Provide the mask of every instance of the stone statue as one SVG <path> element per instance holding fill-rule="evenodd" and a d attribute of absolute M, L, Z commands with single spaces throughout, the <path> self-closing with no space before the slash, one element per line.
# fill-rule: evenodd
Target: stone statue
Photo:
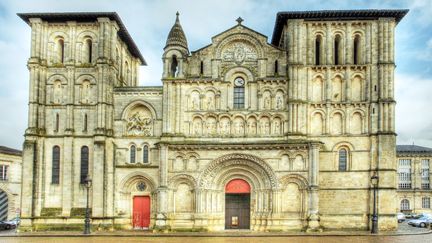
<path fill-rule="evenodd" d="M 283 102 L 282 97 L 278 96 L 277 95 L 276 102 L 276 109 L 278 109 L 278 110 L 283 108 Z"/>
<path fill-rule="evenodd" d="M 269 97 L 265 97 L 264 100 L 264 109 L 270 109 L 270 98 Z"/>
<path fill-rule="evenodd" d="M 250 135 L 255 135 L 256 133 L 256 122 L 254 121 L 250 121 L 248 124 L 248 132 L 246 132 Z"/>
<path fill-rule="evenodd" d="M 280 134 L 280 122 L 277 120 L 275 120 L 274 123 L 274 134 Z"/>
<path fill-rule="evenodd" d="M 221 134 L 224 135 L 229 135 L 230 133 L 230 126 L 229 121 L 225 120 L 224 119 L 221 123 Z"/>
<path fill-rule="evenodd" d="M 237 121 L 235 124 L 235 134 L 237 135 L 241 135 L 243 132 L 244 127 L 242 122 L 241 121 Z"/>
<path fill-rule="evenodd" d="M 194 96 L 192 98 L 192 105 L 191 109 L 194 110 L 198 110 L 199 108 L 199 101 L 198 97 Z"/>
<path fill-rule="evenodd" d="M 208 119 L 207 122 L 207 134 L 212 135 L 216 134 L 216 121 L 213 119 Z"/>
<path fill-rule="evenodd" d="M 201 135 L 201 122 L 198 120 L 197 120 L 193 122 L 193 134 L 196 135 Z"/>
<path fill-rule="evenodd" d="M 213 97 L 209 96 L 207 99 L 207 109 L 209 110 L 213 110 L 214 108 L 214 102 Z"/>

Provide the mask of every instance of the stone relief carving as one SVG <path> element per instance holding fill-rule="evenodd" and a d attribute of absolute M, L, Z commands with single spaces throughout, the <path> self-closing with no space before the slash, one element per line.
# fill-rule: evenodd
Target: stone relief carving
<path fill-rule="evenodd" d="M 141 113 L 138 112 L 134 114 L 128 119 L 127 127 L 128 133 L 131 135 L 141 135 L 150 136 L 151 134 L 151 118 L 146 117 Z"/>
<path fill-rule="evenodd" d="M 276 99 L 276 109 L 279 110 L 283 108 L 283 98 L 281 96 L 277 96 Z"/>
<path fill-rule="evenodd" d="M 245 61 L 255 61 L 257 58 L 257 54 L 256 50 L 252 47 L 244 43 L 240 42 L 236 42 L 232 44 L 231 44 L 223 50 L 222 55 L 223 60 L 226 61 L 233 61 L 239 64 L 243 63 Z"/>
<path fill-rule="evenodd" d="M 140 112 L 138 111 L 134 113 L 127 119 L 127 134 L 133 136 L 151 136 L 152 134 L 152 121 L 151 117 L 148 117 L 144 112 Z"/>
<path fill-rule="evenodd" d="M 250 117 L 245 121 L 242 117 L 237 117 L 234 119 L 230 119 L 229 117 L 225 116 L 219 119 L 213 116 L 210 116 L 203 120 L 199 117 L 195 117 L 190 124 L 191 127 L 190 134 L 196 136 L 243 136 L 280 136 L 283 132 L 283 124 L 284 120 L 278 116 L 273 117 L 271 118 L 266 116 L 258 119 L 258 121 L 254 116 Z"/>
<path fill-rule="evenodd" d="M 207 129 L 207 134 L 211 135 L 215 135 L 216 133 L 216 119 L 212 117 L 208 118 L 207 119 L 207 123 L 206 121 Z"/>

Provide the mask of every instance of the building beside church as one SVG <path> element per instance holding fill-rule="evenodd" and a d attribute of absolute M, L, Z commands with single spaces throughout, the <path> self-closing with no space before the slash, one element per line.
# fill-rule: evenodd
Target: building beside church
<path fill-rule="evenodd" d="M 0 221 L 9 220 L 19 215 L 20 209 L 21 180 L 22 166 L 22 151 L 3 146 L 0 146 Z"/>
<path fill-rule="evenodd" d="M 22 229 L 71 228 L 82 227 L 86 199 L 85 178 L 88 173 L 92 179 L 90 194 L 92 223 L 93 227 L 131 229 L 217 231 L 228 229 L 249 229 L 255 231 L 320 230 L 335 229 L 366 230 L 370 228 L 373 203 L 371 175 L 379 175 L 377 204 L 380 230 L 394 230 L 397 226 L 397 190 L 394 82 L 395 57 L 394 52 L 395 27 L 408 10 L 285 11 L 277 14 L 272 39 L 244 25 L 241 18 L 229 29 L 212 37 L 208 45 L 194 51 L 190 49 L 178 15 L 168 36 L 162 57 L 163 65 L 162 86 L 138 86 L 138 66 L 147 64 L 117 13 L 28 13 L 18 14 L 31 28 L 31 53 L 27 64 L 30 72 L 29 118 L 23 151 Z"/>
<path fill-rule="evenodd" d="M 406 213 L 432 213 L 431 206 L 432 188 L 430 182 L 430 167 L 432 159 L 432 148 L 430 148 L 414 145 L 397 145 L 397 155 L 398 177 L 398 191 L 397 189 L 398 207 L 399 211 Z"/>

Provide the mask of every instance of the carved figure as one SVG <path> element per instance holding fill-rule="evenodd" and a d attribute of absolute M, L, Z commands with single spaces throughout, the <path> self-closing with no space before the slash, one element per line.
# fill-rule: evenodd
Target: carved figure
<path fill-rule="evenodd" d="M 277 96 L 276 101 L 276 109 L 282 109 L 283 105 L 283 101 L 281 96 Z"/>
<path fill-rule="evenodd" d="M 264 109 L 270 109 L 270 98 L 266 96 L 264 99 Z"/>
<path fill-rule="evenodd" d="M 146 117 L 143 113 L 139 112 L 135 112 L 132 116 L 128 118 L 127 123 L 127 131 L 128 135 L 137 136 L 151 136 L 152 134 L 152 119 L 148 117 Z"/>

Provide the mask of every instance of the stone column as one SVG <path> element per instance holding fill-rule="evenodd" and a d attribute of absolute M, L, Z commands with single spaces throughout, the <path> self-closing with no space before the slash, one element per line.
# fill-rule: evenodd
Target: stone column
<path fill-rule="evenodd" d="M 319 194 L 318 196 L 319 188 L 319 180 L 318 182 L 319 174 L 319 151 L 320 143 L 311 143 L 309 146 L 309 164 L 310 162 L 309 169 L 309 205 L 308 220 L 308 224 L 307 231 L 310 232 L 322 231 L 319 221 L 320 221 L 319 214 Z"/>
<path fill-rule="evenodd" d="M 156 222 L 155 229 L 166 231 L 168 228 L 167 222 L 168 200 L 168 189 L 167 185 L 168 167 L 168 146 L 165 144 L 160 144 L 160 152 L 159 175 L 159 186 L 157 191 L 158 195 L 158 200 Z"/>

